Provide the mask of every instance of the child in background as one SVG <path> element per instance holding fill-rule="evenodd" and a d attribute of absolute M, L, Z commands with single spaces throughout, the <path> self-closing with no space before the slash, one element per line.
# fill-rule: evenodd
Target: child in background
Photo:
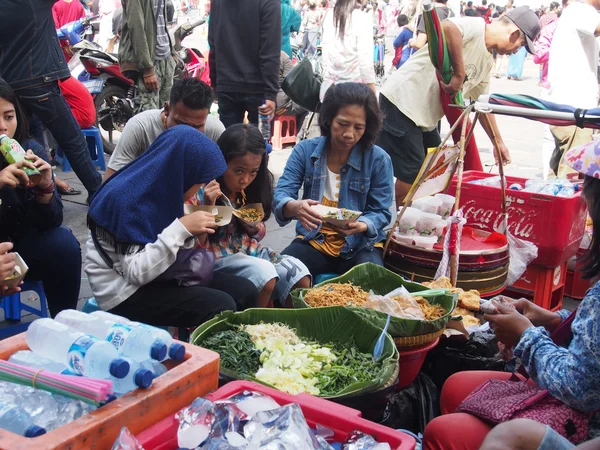
<path fill-rule="evenodd" d="M 230 224 L 217 229 L 216 233 L 209 237 L 207 246 L 213 250 L 217 259 L 214 268 L 215 272 L 221 272 L 243 277 L 253 282 L 259 291 L 258 307 L 268 307 L 274 298 L 284 305 L 292 288 L 310 288 L 310 273 L 304 264 L 294 257 L 282 255 L 259 243 L 266 233 L 266 222 L 272 213 L 273 177 L 267 168 L 266 145 L 259 130 L 253 126 L 245 124 L 237 124 L 228 128 L 217 142 L 223 153 L 227 166 L 226 172 L 218 179 L 212 181 L 200 189 L 198 193 L 189 203 L 199 205 L 209 205 L 224 204 L 219 200 L 222 195 L 227 196 L 235 208 L 254 203 L 261 203 L 265 212 L 261 222 L 253 226 L 241 221 L 234 216 Z"/>
<path fill-rule="evenodd" d="M 396 38 L 393 43 L 395 50 L 395 57 L 392 62 L 393 70 L 397 69 L 408 60 L 412 53 L 413 49 L 412 47 L 408 45 L 409 40 L 413 38 L 413 31 L 412 27 L 409 23 L 408 16 L 404 14 L 399 14 L 397 17 L 397 23 L 401 30 L 400 34 Z"/>

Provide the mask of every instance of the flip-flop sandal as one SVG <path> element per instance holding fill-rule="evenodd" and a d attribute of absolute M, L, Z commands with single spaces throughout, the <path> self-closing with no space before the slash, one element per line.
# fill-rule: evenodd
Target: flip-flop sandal
<path fill-rule="evenodd" d="M 81 190 L 77 190 L 72 187 L 67 188 L 69 189 L 59 188 L 58 189 L 59 194 L 64 195 L 77 195 L 81 194 L 82 191 Z"/>

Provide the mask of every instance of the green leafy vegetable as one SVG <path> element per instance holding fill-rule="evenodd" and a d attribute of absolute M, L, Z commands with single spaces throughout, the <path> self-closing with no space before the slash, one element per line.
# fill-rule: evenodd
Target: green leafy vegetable
<path fill-rule="evenodd" d="M 316 386 L 319 390 L 321 395 L 326 396 L 330 396 L 335 395 L 353 383 L 362 382 L 369 382 L 376 378 L 381 369 L 381 363 L 376 362 L 373 358 L 372 354 L 363 353 L 359 351 L 354 343 L 351 343 L 330 345 L 332 353 L 336 356 L 335 362 L 330 365 L 324 367 L 321 371 L 316 374 L 318 380 Z"/>
<path fill-rule="evenodd" d="M 216 352 L 220 354 L 220 363 L 222 367 L 236 372 L 245 377 L 253 377 L 260 367 L 260 360 L 261 352 L 255 346 L 247 332 L 241 331 L 228 330 L 217 333 L 203 341 L 203 347 Z"/>

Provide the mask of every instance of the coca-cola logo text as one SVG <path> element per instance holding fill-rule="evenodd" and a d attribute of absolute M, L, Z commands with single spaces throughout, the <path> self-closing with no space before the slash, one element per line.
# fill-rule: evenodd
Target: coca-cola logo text
<path fill-rule="evenodd" d="M 500 229 L 502 218 L 501 209 L 479 207 L 476 200 L 469 200 L 461 208 L 469 226 L 477 227 L 488 231 L 492 231 Z M 507 209 L 508 217 L 508 229 L 514 236 L 531 241 L 535 241 L 536 237 L 536 232 L 534 219 L 539 213 L 534 210 L 526 210 L 522 208 L 509 206 Z"/>

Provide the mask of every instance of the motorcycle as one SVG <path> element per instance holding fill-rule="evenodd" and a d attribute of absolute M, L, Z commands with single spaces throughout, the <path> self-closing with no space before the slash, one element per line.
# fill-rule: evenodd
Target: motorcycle
<path fill-rule="evenodd" d="M 97 127 L 102 130 L 104 150 L 110 155 L 114 150 L 118 137 L 128 121 L 134 114 L 137 104 L 138 89 L 136 83 L 121 73 L 116 56 L 96 48 L 90 48 L 81 43 L 74 46 L 80 50 L 79 57 L 85 70 L 77 77 L 93 96 L 97 114 Z M 195 77 L 210 84 L 208 65 L 208 59 L 197 49 L 183 47 L 181 43 L 183 39 L 191 34 L 195 28 L 206 22 L 203 18 L 195 22 L 182 24 L 173 34 L 174 49 L 178 51 L 174 79 Z"/>
<path fill-rule="evenodd" d="M 192 34 L 195 28 L 204 24 L 207 20 L 203 18 L 192 22 L 187 22 L 181 25 L 173 34 L 174 49 L 177 53 L 175 70 L 174 75 L 175 80 L 187 78 L 197 78 L 210 85 L 210 73 L 208 63 L 209 59 L 207 54 L 206 56 L 196 48 L 187 48 L 182 46 L 182 41 L 188 36 Z"/>

